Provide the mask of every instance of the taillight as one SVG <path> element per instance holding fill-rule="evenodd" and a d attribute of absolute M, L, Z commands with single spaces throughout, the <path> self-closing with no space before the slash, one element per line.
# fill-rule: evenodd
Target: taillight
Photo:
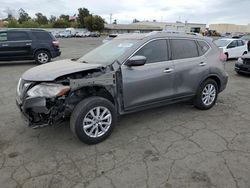
<path fill-rule="evenodd" d="M 222 51 L 220 54 L 220 57 L 219 57 L 221 61 L 226 61 L 227 59 L 226 53 L 225 55 Z"/>
<path fill-rule="evenodd" d="M 52 43 L 54 47 L 59 48 L 59 41 L 53 41 Z"/>

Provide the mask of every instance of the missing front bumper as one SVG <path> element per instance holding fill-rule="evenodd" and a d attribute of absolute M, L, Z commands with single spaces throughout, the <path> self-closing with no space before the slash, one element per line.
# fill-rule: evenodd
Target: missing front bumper
<path fill-rule="evenodd" d="M 48 126 L 50 125 L 50 110 L 47 108 L 46 103 L 46 98 L 40 97 L 36 97 L 34 98 L 27 98 L 22 101 L 21 100 L 17 98 L 16 101 L 17 106 L 18 106 L 22 116 L 25 122 L 29 127 L 36 128 Z"/>

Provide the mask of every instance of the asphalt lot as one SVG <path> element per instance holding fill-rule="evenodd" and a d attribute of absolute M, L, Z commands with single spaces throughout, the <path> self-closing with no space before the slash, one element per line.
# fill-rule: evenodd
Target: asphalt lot
<path fill-rule="evenodd" d="M 0 187 L 5 188 L 22 187 L 26 188 L 35 187 L 56 187 L 61 188 L 102 187 L 135 188 L 145 187 L 186 188 L 250 188 L 250 76 L 238 76 L 233 70 L 234 60 L 226 62 L 226 68 L 230 76 L 227 89 L 219 95 L 217 105 L 209 111 L 200 111 L 194 108 L 189 104 L 177 104 L 127 115 L 121 118 L 118 125 L 109 139 L 95 146 L 88 146 L 75 139 L 71 133 L 67 121 L 59 127 L 51 127 L 34 130 L 26 127 L 21 118 L 15 103 L 15 94 L 17 81 L 23 72 L 36 65 L 30 62 L 8 63 L 0 63 L 0 172 Z M 62 56 L 54 60 L 80 56 L 101 43 L 101 39 L 60 39 Z"/>

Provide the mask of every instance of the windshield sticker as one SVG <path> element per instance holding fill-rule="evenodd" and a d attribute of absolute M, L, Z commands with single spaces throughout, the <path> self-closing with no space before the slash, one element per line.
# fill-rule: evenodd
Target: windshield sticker
<path fill-rule="evenodd" d="M 133 43 L 122 43 L 118 45 L 118 47 L 123 48 L 129 48 L 133 46 Z"/>

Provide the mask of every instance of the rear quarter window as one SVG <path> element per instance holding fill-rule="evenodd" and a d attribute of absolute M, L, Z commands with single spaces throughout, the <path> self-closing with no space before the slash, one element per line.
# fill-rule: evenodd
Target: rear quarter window
<path fill-rule="evenodd" d="M 37 32 L 32 32 L 32 33 L 34 36 L 36 40 L 40 40 L 44 41 L 48 40 L 52 40 L 52 36 L 47 32 L 39 32 L 35 31 Z"/>
<path fill-rule="evenodd" d="M 197 41 L 198 45 L 199 53 L 200 55 L 204 55 L 210 48 L 208 44 L 204 41 Z"/>
<path fill-rule="evenodd" d="M 238 40 L 237 42 L 238 46 L 244 46 L 245 43 L 241 40 Z"/>
<path fill-rule="evenodd" d="M 0 32 L 0 42 L 7 41 L 7 33 L 6 32 L 2 32 L 1 34 Z"/>
<path fill-rule="evenodd" d="M 199 55 L 198 53 L 198 49 L 195 41 L 194 40 L 184 39 L 172 39 L 170 40 L 172 53 L 173 59 L 182 59 L 198 57 Z"/>

